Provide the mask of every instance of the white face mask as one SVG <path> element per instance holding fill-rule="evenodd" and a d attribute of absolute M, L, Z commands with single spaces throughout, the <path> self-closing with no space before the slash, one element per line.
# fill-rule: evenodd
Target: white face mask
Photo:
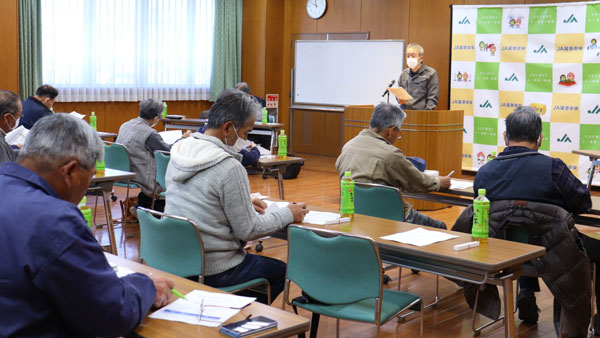
<path fill-rule="evenodd" d="M 419 63 L 419 62 L 418 58 L 407 58 L 407 65 L 412 69 L 416 67 Z"/>
<path fill-rule="evenodd" d="M 233 126 L 235 134 L 236 134 L 237 138 L 236 142 L 232 145 L 230 147 L 227 143 L 227 138 L 225 138 L 225 142 L 227 146 L 228 146 L 236 153 L 240 152 L 245 146 L 247 142 L 248 141 L 244 140 L 238 135 L 237 130 L 235 127 L 236 126 Z"/>

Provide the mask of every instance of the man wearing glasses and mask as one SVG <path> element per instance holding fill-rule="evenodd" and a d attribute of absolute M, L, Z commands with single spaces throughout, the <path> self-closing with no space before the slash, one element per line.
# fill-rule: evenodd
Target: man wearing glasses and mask
<path fill-rule="evenodd" d="M 14 162 L 16 159 L 19 151 L 10 146 L 5 140 L 5 135 L 19 126 L 19 120 L 22 113 L 22 104 L 20 98 L 15 94 L 7 90 L 0 90 L 0 164 L 4 162 Z"/>

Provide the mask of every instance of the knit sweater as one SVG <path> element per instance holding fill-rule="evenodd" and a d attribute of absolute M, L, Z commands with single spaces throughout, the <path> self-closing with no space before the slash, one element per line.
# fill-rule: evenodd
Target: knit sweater
<path fill-rule="evenodd" d="M 209 276 L 223 272 L 239 265 L 247 255 L 244 249 L 245 242 L 266 236 L 283 228 L 293 221 L 293 215 L 288 208 L 282 208 L 276 212 L 264 215 L 257 215 L 251 202 L 249 182 L 246 171 L 240 162 L 241 155 L 237 154 L 215 137 L 194 133 L 189 137 L 173 145 L 171 149 L 171 157 L 166 175 L 166 213 L 190 218 L 197 226 L 202 236 L 205 253 L 205 275 Z"/>

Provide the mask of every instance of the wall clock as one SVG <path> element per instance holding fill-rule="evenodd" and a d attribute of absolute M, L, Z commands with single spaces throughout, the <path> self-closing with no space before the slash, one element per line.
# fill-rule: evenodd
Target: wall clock
<path fill-rule="evenodd" d="M 307 2 L 306 9 L 309 16 L 314 19 L 317 19 L 323 16 L 325 12 L 326 8 L 327 5 L 326 0 L 307 0 Z"/>

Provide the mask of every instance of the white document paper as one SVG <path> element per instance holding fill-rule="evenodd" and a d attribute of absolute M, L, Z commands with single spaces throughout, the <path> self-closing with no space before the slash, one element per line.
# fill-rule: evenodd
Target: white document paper
<path fill-rule="evenodd" d="M 174 144 L 175 142 L 183 136 L 182 130 L 168 130 L 170 131 L 165 131 L 159 132 L 159 134 L 162 138 L 164 142 L 170 145 Z"/>
<path fill-rule="evenodd" d="M 310 210 L 305 216 L 303 222 L 308 223 L 322 225 L 334 224 L 347 222 L 351 221 L 349 217 L 342 218 L 340 214 L 336 213 L 314 211 Z"/>
<path fill-rule="evenodd" d="M 68 114 L 70 115 L 81 119 L 82 119 L 87 115 L 81 114 L 77 113 L 79 112 L 73 111 L 72 112 Z"/>
<path fill-rule="evenodd" d="M 260 153 L 260 156 L 266 156 L 271 155 L 271 152 L 265 148 L 260 145 L 257 145 L 257 147 Z"/>
<path fill-rule="evenodd" d="M 21 125 L 15 129 L 5 135 L 5 140 L 9 145 L 25 144 L 25 140 L 27 135 L 29 132 L 29 130 L 25 128 L 25 127 Z"/>
<path fill-rule="evenodd" d="M 471 188 L 473 187 L 473 182 L 471 181 L 467 181 L 457 180 L 451 179 L 451 184 L 450 189 L 461 190 Z"/>
<path fill-rule="evenodd" d="M 251 193 L 250 196 L 253 197 L 260 198 L 258 199 L 265 200 L 267 198 L 269 198 L 269 196 L 265 195 L 263 195 L 259 192 L 255 192 L 257 193 Z"/>
<path fill-rule="evenodd" d="M 423 246 L 450 239 L 457 238 L 458 236 L 439 231 L 427 230 L 420 227 L 409 231 L 403 232 L 381 237 L 382 239 L 395 241 L 398 242 L 418 246 Z"/>
<path fill-rule="evenodd" d="M 183 322 L 191 324 L 213 327 L 218 326 L 239 312 L 241 308 L 246 306 L 253 302 L 256 298 L 239 296 L 223 293 L 215 293 L 198 290 L 194 290 L 186 295 L 186 299 L 178 299 L 174 302 L 162 308 L 150 315 L 151 318 Z"/>
<path fill-rule="evenodd" d="M 269 214 L 274 212 L 282 208 L 286 208 L 289 203 L 290 202 L 277 202 L 268 200 L 264 200 L 264 201 L 267 205 L 267 207 L 265 210 L 265 214 Z"/>
<path fill-rule="evenodd" d="M 109 264 L 111 267 L 115 272 L 119 278 L 135 273 L 134 271 L 129 269 L 109 262 Z"/>

